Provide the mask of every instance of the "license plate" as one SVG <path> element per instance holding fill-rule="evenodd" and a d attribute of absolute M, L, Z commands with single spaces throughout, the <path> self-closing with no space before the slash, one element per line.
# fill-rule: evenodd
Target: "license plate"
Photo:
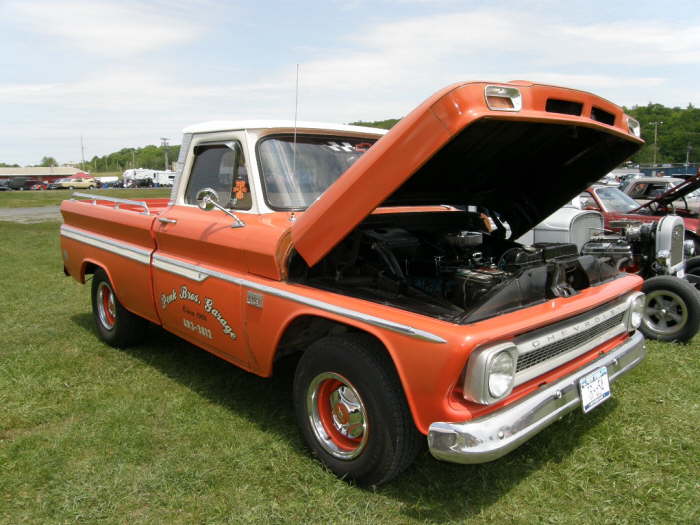
<path fill-rule="evenodd" d="M 579 387 L 581 398 L 583 412 L 587 413 L 611 397 L 611 393 L 608 376 L 607 367 L 602 367 L 579 379 Z"/>

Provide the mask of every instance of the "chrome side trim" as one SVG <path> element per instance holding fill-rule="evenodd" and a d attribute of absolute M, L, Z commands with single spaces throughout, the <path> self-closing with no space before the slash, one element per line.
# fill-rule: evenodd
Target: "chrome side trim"
<path fill-rule="evenodd" d="M 153 255 L 153 267 L 200 283 L 206 280 L 209 276 L 209 275 L 198 270 L 194 265 L 190 265 L 181 261 L 158 255 Z"/>
<path fill-rule="evenodd" d="M 578 383 L 581 378 L 601 367 L 607 367 L 611 383 L 637 366 L 645 356 L 644 338 L 637 330 L 631 337 L 600 358 L 554 383 L 545 386 L 519 401 L 480 418 L 465 422 L 435 422 L 429 426 L 428 443 L 431 454 L 439 460 L 467 464 L 482 463 L 498 459 L 516 448 L 536 434 L 581 405 Z"/>
<path fill-rule="evenodd" d="M 94 205 L 96 205 L 98 200 L 116 203 L 115 206 L 118 210 L 120 204 L 132 205 L 142 207 L 144 210 L 143 214 L 150 215 L 150 211 L 146 202 L 144 201 L 138 201 L 125 199 L 106 196 L 101 196 L 77 192 L 73 192 L 72 198 L 78 197 L 92 200 Z"/>
<path fill-rule="evenodd" d="M 68 225 L 63 224 L 60 228 L 60 232 L 61 236 L 116 254 L 143 264 L 150 264 L 151 250 L 118 241 L 96 234 L 87 232 Z"/>
<path fill-rule="evenodd" d="M 159 268 L 163 265 L 168 265 L 168 269 L 162 269 L 190 279 L 194 276 L 214 277 L 225 281 L 289 300 L 325 311 L 363 322 L 409 336 L 413 338 L 436 343 L 447 343 L 445 339 L 434 334 L 405 325 L 352 310 L 283 290 L 251 281 L 201 266 L 181 261 L 157 254 L 153 258 L 153 265 Z"/>

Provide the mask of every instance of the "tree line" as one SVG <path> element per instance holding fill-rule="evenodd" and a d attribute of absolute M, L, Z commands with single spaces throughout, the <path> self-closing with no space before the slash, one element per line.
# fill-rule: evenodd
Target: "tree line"
<path fill-rule="evenodd" d="M 141 168 L 157 170 L 169 169 L 171 164 L 177 160 L 181 146 L 177 145 L 161 146 L 149 145 L 141 148 L 122 148 L 121 150 L 102 156 L 93 156 L 91 160 L 85 162 L 85 167 L 81 166 L 82 169 L 92 172 L 105 172 L 122 171 L 133 168 Z M 166 166 L 166 159 L 167 158 L 168 166 Z"/>
<path fill-rule="evenodd" d="M 700 110 L 689 103 L 687 108 L 667 107 L 661 104 L 650 103 L 645 106 L 634 106 L 630 108 L 624 108 L 626 113 L 639 121 L 642 131 L 642 137 L 646 143 L 631 159 L 634 163 L 651 164 L 655 155 L 657 164 L 693 162 L 700 160 Z M 93 172 L 104 172 L 121 171 L 131 168 L 140 168 L 160 170 L 165 168 L 166 152 L 169 165 L 178 159 L 180 145 L 161 146 L 149 145 L 141 148 L 124 148 L 118 151 L 101 156 L 95 156 L 79 166 L 82 170 Z M 388 119 L 377 121 L 357 121 L 350 124 L 386 129 L 390 129 L 401 119 Z M 38 166 L 57 166 L 58 162 L 52 156 L 44 156 Z M 0 167 L 19 167 L 19 165 L 0 162 Z"/>
<path fill-rule="evenodd" d="M 642 164 L 652 164 L 654 157 L 656 134 L 656 164 L 696 162 L 700 159 L 700 109 L 696 108 L 690 103 L 687 108 L 673 107 L 667 107 L 660 104 L 649 103 L 645 106 L 634 106 L 630 108 L 624 108 L 626 113 L 640 122 L 642 137 L 645 141 L 645 145 L 631 158 L 632 162 Z M 388 119 L 380 121 L 357 121 L 350 124 L 356 125 L 389 129 L 401 119 Z"/>

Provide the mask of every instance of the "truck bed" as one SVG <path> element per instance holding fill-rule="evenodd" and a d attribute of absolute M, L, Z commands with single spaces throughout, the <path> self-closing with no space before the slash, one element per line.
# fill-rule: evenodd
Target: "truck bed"
<path fill-rule="evenodd" d="M 60 207 L 64 222 L 61 228 L 61 246 L 65 271 L 80 282 L 85 282 L 85 275 L 91 272 L 92 265 L 107 269 L 111 280 L 119 291 L 119 300 L 134 313 L 153 322 L 159 322 L 153 299 L 150 271 L 151 256 L 156 247 L 152 231 L 155 219 L 168 207 L 168 198 L 133 200 L 76 193 L 73 199 L 63 201 Z"/>

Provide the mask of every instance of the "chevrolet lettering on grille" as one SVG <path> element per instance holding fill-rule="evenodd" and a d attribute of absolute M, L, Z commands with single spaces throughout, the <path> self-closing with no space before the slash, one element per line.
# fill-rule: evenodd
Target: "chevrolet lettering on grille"
<path fill-rule="evenodd" d="M 625 302 L 619 302 L 611 306 L 607 305 L 591 313 L 586 314 L 561 322 L 558 327 L 548 327 L 543 330 L 523 335 L 515 340 L 518 350 L 518 357 L 516 377 L 516 384 L 521 384 L 578 356 L 590 350 L 625 331 L 624 318 L 627 307 Z"/>

